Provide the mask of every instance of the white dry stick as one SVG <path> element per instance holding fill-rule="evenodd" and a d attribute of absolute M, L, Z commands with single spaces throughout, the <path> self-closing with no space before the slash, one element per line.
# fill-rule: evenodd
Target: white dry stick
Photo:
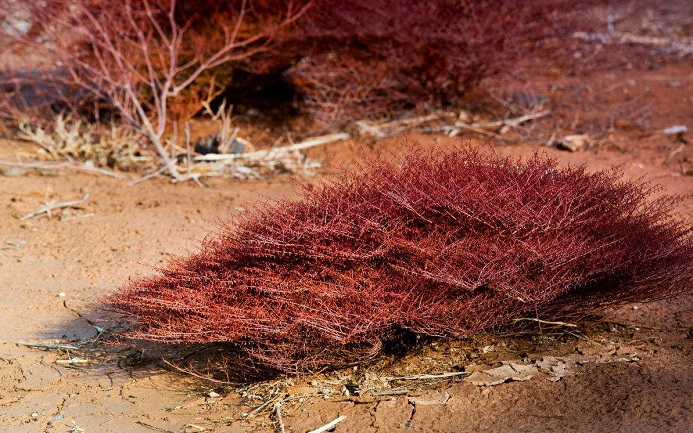
<path fill-rule="evenodd" d="M 16 167 L 19 168 L 41 170 L 56 170 L 61 168 L 74 169 L 100 174 L 124 180 L 128 180 L 128 177 L 119 173 L 108 170 L 84 163 L 69 162 L 49 163 L 51 162 L 40 163 L 0 161 L 0 166 Z"/>
<path fill-rule="evenodd" d="M 607 36 L 597 33 L 590 33 L 578 31 L 573 33 L 573 38 L 588 41 L 597 41 L 602 44 L 608 45 L 613 44 L 624 44 L 654 46 L 668 46 L 670 50 L 677 53 L 682 56 L 693 53 L 693 38 L 674 38 L 639 35 L 628 33 L 613 32 Z"/>
<path fill-rule="evenodd" d="M 15 250 L 20 248 L 27 244 L 28 240 L 22 240 L 18 242 L 8 241 L 7 240 L 6 244 L 11 246 L 7 247 L 0 247 L 0 250 L 8 250 L 12 249 Z"/>
<path fill-rule="evenodd" d="M 336 425 L 348 417 L 342 415 L 337 418 L 329 423 L 317 429 L 313 430 L 307 433 L 322 433 L 327 431 L 331 429 L 336 426 Z"/>
<path fill-rule="evenodd" d="M 468 372 L 446 372 L 448 373 L 434 374 L 425 374 L 412 376 L 398 377 L 384 377 L 380 378 L 387 381 L 404 380 L 429 380 L 444 379 L 459 376 L 468 375 Z"/>
<path fill-rule="evenodd" d="M 312 138 L 302 142 L 287 146 L 265 150 L 238 154 L 211 154 L 198 156 L 194 158 L 196 162 L 203 161 L 216 161 L 231 160 L 239 158 L 244 159 L 258 159 L 309 148 L 329 143 L 349 139 L 350 135 L 346 133 L 337 133 L 318 137 Z"/>
<path fill-rule="evenodd" d="M 274 408 L 275 417 L 277 422 L 277 428 L 279 432 L 280 433 L 285 433 L 285 429 L 282 418 L 281 413 L 281 401 L 279 401 L 275 403 Z"/>
<path fill-rule="evenodd" d="M 396 120 L 378 124 L 374 124 L 366 121 L 360 121 L 356 122 L 356 126 L 360 129 L 361 132 L 370 134 L 380 138 L 391 136 L 400 133 L 409 128 L 416 127 L 428 122 L 436 120 L 440 120 L 447 117 L 458 117 L 459 113 L 447 112 L 435 112 L 424 116 L 412 118 Z"/>
<path fill-rule="evenodd" d="M 128 177 L 113 171 L 105 169 L 84 163 L 72 163 L 66 166 L 76 169 L 104 175 L 124 180 L 128 179 Z"/>
<path fill-rule="evenodd" d="M 64 360 L 56 360 L 55 363 L 60 364 L 69 364 L 67 365 L 76 364 L 84 364 L 89 363 L 88 359 L 79 358 L 75 357 L 70 359 Z"/>
<path fill-rule="evenodd" d="M 401 395 L 405 395 L 409 393 L 409 389 L 394 389 L 392 390 L 387 390 L 373 393 L 373 396 L 379 397 L 380 396 L 388 396 Z"/>
<path fill-rule="evenodd" d="M 54 209 L 67 208 L 77 206 L 83 203 L 88 199 L 89 193 L 87 188 L 83 188 L 83 196 L 79 199 L 71 201 L 55 203 L 51 203 L 40 209 L 24 216 L 19 220 L 25 221 L 36 216 L 49 212 Z"/>
<path fill-rule="evenodd" d="M 15 344 L 22 346 L 33 348 L 41 348 L 57 350 L 79 350 L 79 347 L 67 345 L 53 344 L 30 343 L 24 342 L 18 342 Z"/>
<path fill-rule="evenodd" d="M 367 133 L 371 135 L 380 138 L 384 138 L 388 135 L 382 131 L 378 126 L 370 124 L 364 121 L 358 121 L 354 123 L 359 129 L 360 133 Z"/>
<path fill-rule="evenodd" d="M 447 136 L 453 137 L 459 134 L 459 129 L 463 129 L 478 133 L 484 135 L 492 136 L 494 137 L 498 137 L 498 134 L 479 128 L 475 126 L 462 123 L 457 123 L 452 127 L 445 127 L 442 130 L 450 131 L 450 134 Z"/>
<path fill-rule="evenodd" d="M 452 125 L 428 128 L 424 128 L 423 131 L 428 132 L 441 131 L 445 131 L 451 134 L 450 136 L 454 136 L 458 134 L 460 129 L 467 130 L 481 134 L 497 137 L 500 135 L 499 134 L 486 130 L 487 128 L 508 127 L 516 127 L 528 121 L 537 119 L 546 116 L 552 112 L 549 110 L 543 110 L 518 117 L 489 122 L 478 122 L 470 124 L 463 122 L 458 122 Z"/>
<path fill-rule="evenodd" d="M 489 128 L 502 126 L 506 126 L 515 127 L 521 124 L 530 120 L 534 120 L 545 116 L 551 113 L 551 110 L 544 110 L 538 112 L 532 113 L 519 117 L 490 122 L 475 123 L 471 125 L 478 128 Z"/>

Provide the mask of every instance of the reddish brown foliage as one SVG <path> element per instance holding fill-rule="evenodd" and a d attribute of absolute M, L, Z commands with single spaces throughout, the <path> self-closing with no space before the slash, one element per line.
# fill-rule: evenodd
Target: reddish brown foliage
<path fill-rule="evenodd" d="M 465 150 L 439 155 L 411 152 L 396 166 L 374 159 L 361 174 L 348 173 L 330 185 L 304 191 L 302 200 L 280 202 L 251 214 L 205 242 L 200 253 L 173 262 L 158 275 L 136 282 L 109 298 L 114 309 L 130 316 L 137 326 L 128 337 L 169 342 L 232 342 L 257 365 L 283 371 L 298 371 L 356 363 L 379 352 L 384 342 L 397 338 L 401 331 L 455 339 L 504 323 L 527 312 L 566 310 L 584 312 L 626 302 L 668 298 L 690 289 L 693 279 L 693 240 L 689 227 L 671 218 L 672 198 L 649 199 L 654 188 L 646 184 L 622 182 L 614 172 L 587 173 L 583 167 L 557 168 L 555 161 L 537 156 L 522 162 Z"/>
<path fill-rule="evenodd" d="M 145 0 L 74 0 L 0 0 L 0 9 L 16 10 L 13 17 L 0 17 L 0 34 L 16 25 L 16 17 L 26 17 L 31 28 L 19 38 L 21 51 L 39 49 L 50 52 L 49 64 L 62 63 L 62 69 L 28 80 L 27 71 L 0 71 L 0 79 L 7 76 L 24 88 L 40 83 L 57 82 L 45 99 L 59 103 L 59 109 L 74 109 L 83 114 L 97 102 L 97 110 L 111 109 L 131 124 L 130 115 L 142 108 L 144 117 L 163 117 L 169 128 L 171 122 L 184 121 L 201 110 L 201 103 L 227 88 L 224 97 L 242 104 L 259 77 L 290 78 L 305 107 L 321 129 L 338 126 L 367 117 L 393 116 L 407 110 L 427 110 L 461 105 L 466 94 L 487 76 L 512 67 L 512 61 L 533 51 L 537 41 L 564 29 L 571 29 L 567 12 L 583 3 L 572 0 L 490 0 L 470 1 L 448 0 L 421 1 L 355 0 L 240 0 L 233 1 Z M 128 87 L 137 90 L 126 102 L 120 100 Z M 173 91 L 159 89 L 174 81 Z"/>
<path fill-rule="evenodd" d="M 297 63 L 287 72 L 303 95 L 308 109 L 323 126 L 337 126 L 369 116 L 382 116 L 416 108 L 430 109 L 459 105 L 467 92 L 488 76 L 510 67 L 513 60 L 532 51 L 537 41 L 567 27 L 566 15 L 580 3 L 569 0 L 546 0 L 531 2 L 516 0 L 487 0 L 475 1 L 441 0 L 428 1 L 408 0 L 394 2 L 386 0 L 315 0 L 311 8 L 279 45 L 285 52 L 296 53 Z"/>

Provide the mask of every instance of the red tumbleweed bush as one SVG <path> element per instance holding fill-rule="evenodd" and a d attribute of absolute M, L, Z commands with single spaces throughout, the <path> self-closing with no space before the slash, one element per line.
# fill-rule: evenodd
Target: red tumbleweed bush
<path fill-rule="evenodd" d="M 587 312 L 622 303 L 669 298 L 691 289 L 693 278 L 693 240 L 690 227 L 670 216 L 676 197 L 650 198 L 655 187 L 645 183 L 622 181 L 614 171 L 589 173 L 582 167 L 557 168 L 556 161 L 539 156 L 517 161 L 466 149 L 440 154 L 411 151 L 396 166 L 374 158 L 362 172 L 347 173 L 331 183 L 312 190 L 306 187 L 300 200 L 286 200 L 253 212 L 204 242 L 201 252 L 170 263 L 159 275 L 138 281 L 111 296 L 111 307 L 131 317 L 136 325 L 127 337 L 168 342 L 231 342 L 259 366 L 285 372 L 353 364 L 377 353 L 383 344 L 403 331 L 455 339 L 504 323 L 529 311 Z"/>

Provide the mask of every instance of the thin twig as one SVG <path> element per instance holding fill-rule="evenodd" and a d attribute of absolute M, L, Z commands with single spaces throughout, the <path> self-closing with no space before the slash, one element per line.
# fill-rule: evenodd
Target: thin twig
<path fill-rule="evenodd" d="M 423 129 L 424 132 L 449 131 L 454 136 L 462 129 L 467 130 L 481 134 L 495 137 L 499 137 L 499 134 L 487 130 L 484 128 L 511 127 L 516 127 L 525 122 L 543 117 L 550 114 L 551 110 L 543 110 L 543 111 L 532 113 L 515 118 L 512 118 L 489 122 L 478 122 L 470 124 L 463 122 L 458 122 L 452 125 L 448 125 Z"/>
<path fill-rule="evenodd" d="M 423 116 L 413 118 L 397 120 L 391 121 L 377 125 L 377 129 L 385 129 L 394 127 L 409 126 L 416 126 L 429 121 L 436 120 L 445 117 L 457 116 L 458 113 L 446 112 L 444 113 L 435 113 Z"/>
<path fill-rule="evenodd" d="M 513 322 L 528 321 L 532 321 L 543 324 L 556 325 L 570 327 L 577 327 L 578 325 L 570 323 L 563 322 L 557 321 L 547 321 L 536 318 L 517 318 L 513 320 Z"/>
<path fill-rule="evenodd" d="M 346 133 L 336 133 L 309 139 L 299 143 L 282 147 L 265 150 L 236 154 L 208 154 L 195 157 L 195 161 L 218 161 L 238 159 L 258 159 L 276 155 L 305 149 L 337 141 L 349 139 L 350 135 Z"/>
<path fill-rule="evenodd" d="M 161 360 L 167 365 L 182 373 L 201 379 L 211 382 L 216 383 L 227 385 L 232 385 L 236 386 L 245 385 L 244 383 L 230 382 L 217 379 L 198 374 L 193 371 L 184 369 L 162 358 Z"/>
<path fill-rule="evenodd" d="M 285 429 L 282 418 L 281 411 L 281 401 L 279 401 L 274 404 L 274 410 L 275 416 L 277 423 L 277 429 L 279 433 L 285 433 Z"/>
<path fill-rule="evenodd" d="M 372 125 L 364 121 L 358 121 L 354 124 L 359 128 L 361 132 L 365 132 L 379 138 L 384 138 L 388 135 L 382 131 L 379 126 Z"/>
<path fill-rule="evenodd" d="M 88 214 L 84 214 L 73 216 L 62 217 L 61 220 L 62 221 L 67 221 L 81 219 L 90 218 L 96 215 L 93 213 L 86 213 Z"/>
<path fill-rule="evenodd" d="M 459 129 L 463 129 L 478 133 L 484 135 L 495 137 L 500 136 L 496 133 L 482 129 L 476 126 L 463 123 L 457 123 L 452 127 L 446 127 L 441 130 L 450 131 L 450 136 L 455 136 L 459 133 Z"/>
<path fill-rule="evenodd" d="M 69 167 L 85 171 L 106 175 L 112 177 L 123 180 L 127 180 L 128 178 L 127 176 L 105 169 L 84 164 L 73 163 L 68 165 Z"/>
<path fill-rule="evenodd" d="M 372 394 L 372 395 L 376 397 L 387 396 L 401 395 L 405 395 L 409 393 L 409 389 L 394 389 L 392 390 L 388 390 L 376 392 Z"/>
<path fill-rule="evenodd" d="M 71 201 L 48 204 L 44 207 L 38 210 L 24 216 L 19 220 L 25 221 L 36 216 L 46 213 L 50 212 L 52 210 L 57 209 L 74 207 L 84 203 L 88 199 L 89 195 L 88 189 L 85 187 L 83 190 L 83 196 L 79 199 Z"/>
<path fill-rule="evenodd" d="M 191 177 L 192 160 L 191 147 L 191 140 L 190 123 L 185 121 L 185 143 L 186 147 L 187 177 Z"/>
<path fill-rule="evenodd" d="M 448 112 L 438 112 L 427 115 L 413 118 L 395 120 L 378 124 L 373 124 L 366 121 L 360 121 L 356 122 L 356 126 L 362 131 L 381 138 L 394 135 L 403 131 L 409 128 L 416 127 L 428 122 L 441 119 L 447 117 L 455 117 L 460 115 L 458 113 Z"/>
<path fill-rule="evenodd" d="M 138 179 L 132 180 L 134 181 L 129 182 L 127 186 L 133 186 L 146 181 L 161 174 L 168 169 L 166 166 L 162 166 L 156 170 Z"/>
<path fill-rule="evenodd" d="M 613 43 L 622 44 L 642 45 L 651 46 L 669 46 L 672 51 L 675 51 L 683 55 L 688 54 L 693 52 L 693 38 L 671 38 L 642 35 L 638 35 L 627 33 L 614 32 L 607 36 L 598 33 L 574 32 L 572 38 L 588 41 L 597 41 L 602 44 L 608 45 Z"/>
<path fill-rule="evenodd" d="M 22 342 L 18 342 L 15 344 L 22 346 L 33 348 L 42 348 L 54 350 L 79 350 L 79 347 L 67 345 L 53 344 L 32 343 Z"/>
<path fill-rule="evenodd" d="M 342 415 L 337 418 L 329 423 L 317 429 L 313 430 L 307 433 L 322 433 L 327 431 L 331 429 L 336 426 L 336 425 L 348 417 Z"/>
<path fill-rule="evenodd" d="M 77 357 L 66 360 L 56 360 L 55 363 L 60 364 L 70 365 L 75 364 L 84 364 L 89 363 L 89 359 L 79 358 L 75 358 Z"/>
<path fill-rule="evenodd" d="M 175 433 L 175 432 L 154 426 L 138 420 L 136 423 L 152 430 L 158 431 L 164 433 Z"/>
<path fill-rule="evenodd" d="M 448 136 L 453 137 L 459 134 L 461 128 L 462 129 L 467 130 L 481 134 L 498 138 L 501 136 L 493 132 L 482 129 L 466 123 L 458 122 L 453 125 L 449 125 L 433 127 L 428 127 L 420 129 L 423 132 L 445 132 Z"/>
<path fill-rule="evenodd" d="M 98 339 L 101 334 L 105 331 L 105 329 L 97 325 L 92 321 L 86 317 L 84 316 L 78 311 L 72 308 L 67 306 L 67 301 L 63 299 L 63 304 L 64 308 L 65 308 L 72 312 L 85 321 L 94 328 L 97 332 L 96 338 Z"/>
<path fill-rule="evenodd" d="M 285 394 L 281 393 L 276 396 L 270 399 L 264 403 L 257 407 L 246 415 L 245 414 L 245 418 L 249 418 L 262 411 L 271 404 L 277 401 L 283 401 Z"/>
<path fill-rule="evenodd" d="M 534 120 L 546 116 L 551 113 L 551 110 L 544 110 L 538 112 L 532 113 L 515 118 L 506 119 L 490 122 L 475 123 L 471 125 L 477 128 L 488 128 L 506 126 L 515 127 L 521 124 L 530 120 Z"/>
<path fill-rule="evenodd" d="M 0 247 L 0 250 L 13 250 L 18 249 L 22 247 L 27 244 L 27 240 L 23 240 L 18 242 L 8 241 L 5 244 L 10 245 L 10 247 Z"/>
<path fill-rule="evenodd" d="M 434 374 L 427 374 L 410 376 L 396 377 L 384 377 L 380 378 L 387 381 L 404 380 L 429 380 L 444 379 L 459 376 L 468 375 L 471 373 L 465 372 L 446 372 L 448 373 Z"/>
<path fill-rule="evenodd" d="M 0 165 L 5 166 L 37 170 L 54 170 L 62 168 L 70 168 L 94 173 L 101 174 L 123 180 L 128 180 L 127 176 L 105 169 L 81 163 L 71 162 L 47 163 L 14 162 L 4 161 L 0 161 Z"/>

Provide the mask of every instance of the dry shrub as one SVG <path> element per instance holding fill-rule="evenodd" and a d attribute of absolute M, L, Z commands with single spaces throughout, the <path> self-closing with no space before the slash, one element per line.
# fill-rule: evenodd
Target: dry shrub
<path fill-rule="evenodd" d="M 323 127 L 333 127 L 366 117 L 390 116 L 414 109 L 428 109 L 459 105 L 463 102 L 462 98 L 484 78 L 510 68 L 513 61 L 533 51 L 536 42 L 569 27 L 569 10 L 577 7 L 577 2 L 566 0 L 545 0 L 537 2 L 525 2 L 518 0 L 493 0 L 471 1 L 445 0 L 425 1 L 408 0 L 395 2 L 384 0 L 316 0 L 303 18 L 297 22 L 292 31 L 284 32 L 278 43 L 284 52 L 295 53 L 295 66 L 286 71 L 305 99 L 307 109 Z"/>
<path fill-rule="evenodd" d="M 0 8 L 17 11 L 8 18 L 0 16 L 0 35 L 20 17 L 30 24 L 26 33 L 19 31 L 20 49 L 26 52 L 39 49 L 47 53 L 38 82 L 32 71 L 20 71 L 20 81 L 48 91 L 49 108 L 99 112 L 111 110 L 150 139 L 166 164 L 172 168 L 170 155 L 165 152 L 162 135 L 171 130 L 171 123 L 182 122 L 201 110 L 201 103 L 212 99 L 225 89 L 237 95 L 224 95 L 238 103 L 253 96 L 245 87 L 256 86 L 258 77 L 289 78 L 309 112 L 322 130 L 369 117 L 391 117 L 410 110 L 426 110 L 462 105 L 464 96 L 486 77 L 511 68 L 513 61 L 533 51 L 538 40 L 570 29 L 570 10 L 586 3 L 573 0 L 545 0 L 534 2 L 515 0 L 460 1 L 456 0 L 415 1 L 357 0 L 240 0 L 228 2 L 176 0 L 71 0 L 0 0 Z M 47 89 L 46 81 L 56 84 Z"/>
<path fill-rule="evenodd" d="M 466 149 L 447 153 L 410 152 L 395 166 L 378 159 L 370 160 L 362 172 L 346 173 L 333 182 L 314 189 L 306 187 L 300 200 L 284 200 L 250 213 L 205 241 L 199 253 L 173 261 L 157 275 L 133 283 L 109 297 L 110 306 L 130 318 L 137 326 L 125 335 L 133 339 L 188 343 L 227 342 L 247 355 L 252 366 L 278 371 L 301 371 L 354 364 L 378 353 L 387 342 L 400 338 L 404 332 L 457 339 L 499 325 L 528 312 L 587 312 L 622 303 L 670 298 L 690 289 L 693 281 L 693 243 L 691 228 L 671 216 L 676 197 L 651 198 L 657 188 L 647 184 L 622 181 L 615 171 L 588 173 L 584 167 L 557 168 L 556 161 L 539 156 L 517 161 Z"/>
<path fill-rule="evenodd" d="M 150 141 L 170 175 L 180 181 L 185 177 L 178 172 L 173 155 L 167 150 L 166 141 L 178 123 L 184 122 L 201 109 L 203 102 L 211 100 L 231 77 L 226 69 L 249 59 L 265 50 L 277 32 L 301 16 L 303 9 L 293 7 L 293 1 L 276 2 L 273 14 L 265 15 L 254 12 L 252 1 L 245 0 L 222 2 L 192 2 L 180 0 L 121 0 L 105 2 L 101 0 L 29 0 L 19 3 L 15 0 L 0 0 L 0 8 L 14 11 L 7 17 L 0 16 L 0 32 L 12 35 L 17 41 L 17 50 L 27 52 L 37 49 L 47 53 L 47 62 L 34 70 L 20 70 L 0 71 L 0 92 L 12 91 L 8 97 L 22 101 L 27 93 L 36 94 L 35 89 L 48 86 L 53 91 L 50 97 L 63 103 L 57 110 L 83 114 L 91 108 L 96 119 L 100 118 L 103 107 Z M 26 22 L 26 26 L 17 27 L 18 20 Z"/>

